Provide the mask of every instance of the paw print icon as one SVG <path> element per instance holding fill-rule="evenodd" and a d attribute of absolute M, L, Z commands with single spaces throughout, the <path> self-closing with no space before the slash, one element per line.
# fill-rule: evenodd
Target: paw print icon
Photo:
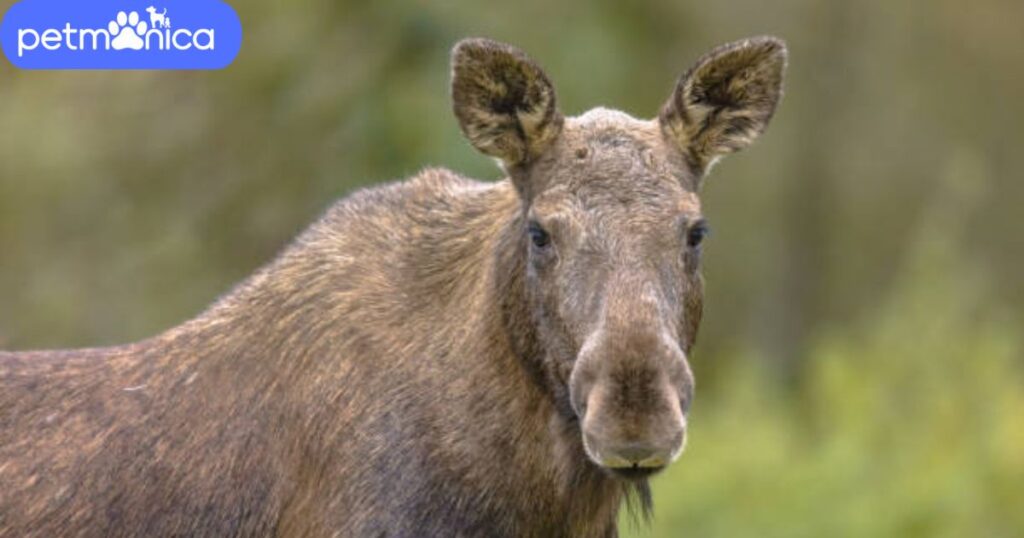
<path fill-rule="evenodd" d="M 127 14 L 123 11 L 119 11 L 116 16 L 115 20 L 109 21 L 108 28 L 109 33 L 112 37 L 110 44 L 114 50 L 122 50 L 126 49 L 137 50 L 141 50 L 144 46 L 143 38 L 148 28 L 146 22 L 141 20 L 137 12 L 133 11 Z"/>

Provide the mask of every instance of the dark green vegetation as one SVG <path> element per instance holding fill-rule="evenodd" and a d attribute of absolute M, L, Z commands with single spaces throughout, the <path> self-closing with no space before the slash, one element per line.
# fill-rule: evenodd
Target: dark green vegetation
<path fill-rule="evenodd" d="M 555 80 L 564 112 L 573 115 L 600 102 L 646 118 L 654 114 L 680 71 L 711 46 L 748 35 L 770 33 L 787 38 L 791 56 L 785 99 L 770 130 L 755 147 L 716 166 L 703 192 L 712 232 L 704 254 L 707 310 L 693 364 L 698 382 L 687 453 L 668 473 L 655 479 L 654 536 L 909 536 L 1018 535 L 1024 527 L 1024 379 L 1020 330 L 1024 301 L 1020 162 L 1024 50 L 1020 2 L 863 2 L 748 2 L 518 2 L 495 8 L 467 1 L 445 4 L 235 1 L 245 29 L 244 48 L 232 69 L 215 73 L 23 73 L 0 62 L 0 348 L 14 349 L 112 344 L 138 339 L 181 322 L 264 262 L 335 199 L 359 185 L 408 175 L 426 164 L 445 165 L 478 177 L 497 177 L 494 166 L 463 142 L 446 97 L 448 48 L 463 35 L 484 35 L 516 43 L 541 59 Z"/>

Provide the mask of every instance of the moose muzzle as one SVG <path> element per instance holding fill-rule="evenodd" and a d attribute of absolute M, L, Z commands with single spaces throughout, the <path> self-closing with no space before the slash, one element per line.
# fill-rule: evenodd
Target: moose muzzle
<path fill-rule="evenodd" d="M 589 458 L 599 465 L 625 478 L 643 478 L 663 468 L 676 459 L 683 450 L 686 432 L 686 415 L 693 392 L 693 378 L 685 356 L 677 342 L 664 331 L 653 331 L 648 327 L 632 331 L 602 330 L 590 337 L 579 354 L 570 382 L 571 399 L 581 423 L 584 447 Z"/>

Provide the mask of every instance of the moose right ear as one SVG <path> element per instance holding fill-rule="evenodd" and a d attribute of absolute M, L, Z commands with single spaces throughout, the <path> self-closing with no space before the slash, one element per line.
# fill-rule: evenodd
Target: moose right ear
<path fill-rule="evenodd" d="M 454 112 L 465 135 L 475 148 L 488 155 L 499 158 L 506 166 L 513 167 L 526 164 L 543 152 L 562 130 L 563 118 L 557 108 L 554 89 L 548 77 L 537 64 L 517 48 L 486 39 L 475 38 L 459 41 L 452 51 L 452 95 Z"/>
<path fill-rule="evenodd" d="M 766 128 L 782 95 L 782 81 L 787 58 L 786 46 L 779 38 L 765 36 L 732 43 L 716 48 L 702 58 L 685 74 L 680 78 L 672 95 L 661 111 L 660 122 L 665 131 L 690 157 L 702 174 L 718 157 L 750 145 Z"/>

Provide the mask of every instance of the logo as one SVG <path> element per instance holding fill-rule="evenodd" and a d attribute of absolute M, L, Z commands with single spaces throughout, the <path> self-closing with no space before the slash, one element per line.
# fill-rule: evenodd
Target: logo
<path fill-rule="evenodd" d="M 10 8 L 0 24 L 0 43 L 8 60 L 16 66 L 25 69 L 220 69 L 230 64 L 240 49 L 242 37 L 241 25 L 236 13 L 229 5 L 219 0 L 172 0 L 156 5 L 141 1 L 109 0 L 21 0 Z"/>

